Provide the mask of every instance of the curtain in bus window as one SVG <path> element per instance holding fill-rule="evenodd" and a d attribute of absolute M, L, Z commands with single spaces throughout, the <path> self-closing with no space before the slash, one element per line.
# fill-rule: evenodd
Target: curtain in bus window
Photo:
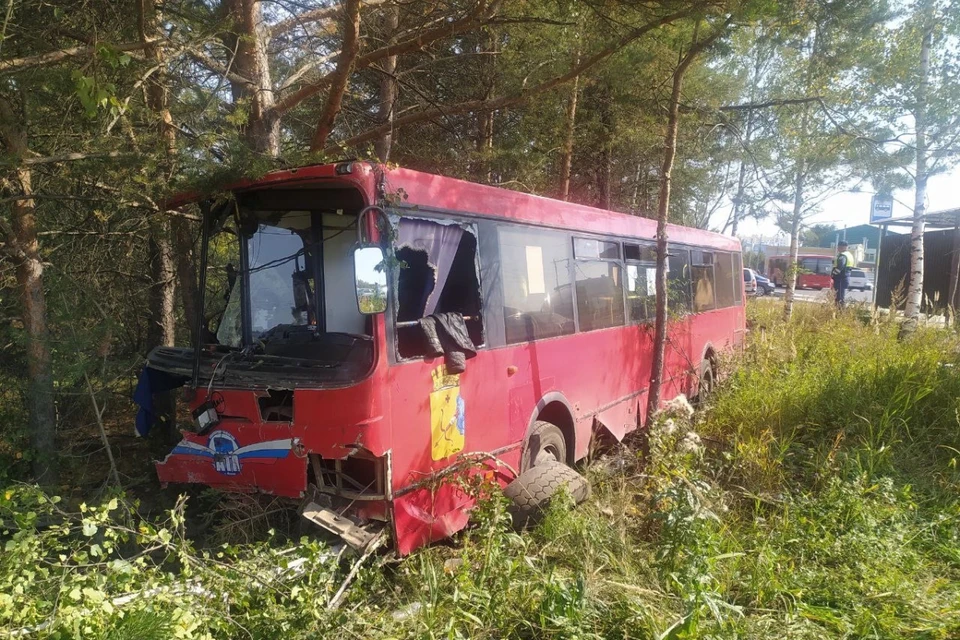
<path fill-rule="evenodd" d="M 505 337 L 508 344 L 569 334 L 574 332 L 573 298 L 570 279 L 571 244 L 568 235 L 547 231 L 504 226 L 499 229 L 500 255 L 503 282 Z"/>
<path fill-rule="evenodd" d="M 690 311 L 690 288 L 691 278 L 689 258 L 689 251 L 685 249 L 670 249 L 668 260 L 668 309 L 682 313 Z"/>
<path fill-rule="evenodd" d="M 734 288 L 739 286 L 742 276 L 735 278 L 735 274 L 742 274 L 742 270 L 734 271 L 733 258 L 732 254 L 719 252 L 715 254 L 716 259 L 715 266 L 716 291 L 717 307 L 722 308 L 733 306 L 735 301 L 735 297 Z"/>
<path fill-rule="evenodd" d="M 440 224 L 425 220 L 404 218 L 400 221 L 397 240 L 397 248 L 409 247 L 416 251 L 422 251 L 426 254 L 428 265 L 434 269 L 434 281 L 432 289 L 428 291 L 424 306 L 423 317 L 430 315 L 436 311 L 438 300 L 447 280 L 463 234 L 463 228 L 454 224 Z"/>
<path fill-rule="evenodd" d="M 577 303 L 580 330 L 585 331 L 623 325 L 624 319 L 623 292 L 620 263 L 601 261 L 579 261 L 575 263 Z"/>
<path fill-rule="evenodd" d="M 742 302 L 742 295 L 743 289 L 741 281 L 735 277 L 734 288 L 734 296 L 735 304 L 740 305 Z M 734 259 L 733 271 L 734 275 L 739 274 L 743 272 L 742 263 L 742 257 L 740 253 L 736 253 L 732 255 Z"/>
<path fill-rule="evenodd" d="M 695 312 L 701 312 L 711 310 L 716 307 L 715 294 L 715 285 L 713 265 L 713 253 L 699 250 L 691 250 L 691 270 L 693 290 L 693 308 Z"/>

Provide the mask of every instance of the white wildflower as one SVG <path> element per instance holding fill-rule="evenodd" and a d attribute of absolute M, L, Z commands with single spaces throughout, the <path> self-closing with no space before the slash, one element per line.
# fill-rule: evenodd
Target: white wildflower
<path fill-rule="evenodd" d="M 668 418 L 662 422 L 660 428 L 662 435 L 667 436 L 672 436 L 677 430 L 677 426 L 675 422 L 672 418 Z"/>
<path fill-rule="evenodd" d="M 678 450 L 683 453 L 701 454 L 703 446 L 701 438 L 697 433 L 690 431 L 681 439 L 677 446 Z"/>
<path fill-rule="evenodd" d="M 694 409 L 687 399 L 685 395 L 681 394 L 673 399 L 664 403 L 663 409 L 665 413 L 673 414 L 681 417 L 690 418 L 694 415 Z"/>

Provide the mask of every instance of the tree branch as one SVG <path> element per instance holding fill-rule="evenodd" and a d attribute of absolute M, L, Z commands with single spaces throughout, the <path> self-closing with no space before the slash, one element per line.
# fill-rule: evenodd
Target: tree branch
<path fill-rule="evenodd" d="M 324 146 L 342 106 L 342 100 L 353 64 L 359 51 L 360 9 L 361 0 L 346 0 L 344 8 L 343 29 L 343 42 L 340 55 L 323 112 L 320 117 L 310 145 L 310 151 L 320 151 Z"/>
<path fill-rule="evenodd" d="M 416 51 L 440 39 L 463 32 L 482 23 L 485 17 L 494 13 L 499 6 L 499 0 L 495 0 L 490 4 L 485 0 L 478 0 L 472 11 L 462 18 L 451 21 L 436 28 L 422 32 L 409 39 L 382 47 L 356 58 L 353 70 L 361 70 L 389 56 L 400 55 Z M 318 93 L 332 84 L 336 77 L 336 70 L 284 97 L 273 106 L 272 110 L 275 117 L 283 115 L 306 99 Z"/>
<path fill-rule="evenodd" d="M 198 51 L 190 51 L 187 55 L 195 62 L 206 68 L 210 71 L 223 77 L 232 83 L 245 86 L 253 86 L 252 80 L 235 72 L 224 66 L 216 60 Z"/>
<path fill-rule="evenodd" d="M 129 152 L 113 151 L 108 152 L 94 153 L 80 153 L 76 152 L 53 156 L 30 158 L 21 159 L 21 164 L 29 166 L 35 165 L 59 163 L 63 162 L 103 158 L 122 158 L 135 157 L 137 154 Z"/>
<path fill-rule="evenodd" d="M 435 107 L 396 118 L 393 122 L 376 127 L 346 140 L 327 147 L 324 152 L 330 154 L 336 153 L 345 147 L 353 147 L 374 140 L 391 129 L 424 121 L 437 117 L 458 115 L 481 110 L 485 111 L 501 109 L 521 104 L 540 94 L 566 83 L 610 57 L 634 41 L 653 30 L 687 16 L 693 9 L 684 9 L 670 14 L 633 30 L 615 43 L 585 59 L 562 75 L 514 95 L 491 99 L 472 100 L 442 107 Z"/>
<path fill-rule="evenodd" d="M 80 56 L 87 56 L 95 53 L 100 46 L 108 47 L 113 50 L 125 52 L 142 50 L 159 41 L 159 38 L 152 38 L 145 42 L 127 43 L 116 45 L 107 45 L 81 46 L 30 56 L 5 60 L 0 60 L 0 73 L 11 73 L 34 67 L 47 65 L 56 63 L 68 58 Z"/>
<path fill-rule="evenodd" d="M 277 23 L 269 27 L 267 31 L 269 37 L 272 38 L 281 35 L 294 29 L 299 26 L 304 26 L 308 24 L 323 21 L 333 17 L 344 9 L 345 5 L 349 5 L 349 1 L 344 3 L 316 9 L 305 12 L 301 14 L 292 16 Z M 363 7 L 372 7 L 384 4 L 389 0 L 361 0 Z"/>
<path fill-rule="evenodd" d="M 824 99 L 820 96 L 812 96 L 808 97 L 783 99 L 774 99 L 762 102 L 723 106 L 716 109 L 723 112 L 756 110 L 776 106 L 784 106 L 802 104 L 813 102 L 821 103 Z"/>

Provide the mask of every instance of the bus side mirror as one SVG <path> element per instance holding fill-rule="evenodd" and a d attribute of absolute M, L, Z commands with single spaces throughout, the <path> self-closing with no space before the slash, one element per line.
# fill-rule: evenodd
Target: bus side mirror
<path fill-rule="evenodd" d="M 381 313 L 386 311 L 387 275 L 383 252 L 379 246 L 359 246 L 354 252 L 355 282 L 359 311 L 364 315 Z"/>

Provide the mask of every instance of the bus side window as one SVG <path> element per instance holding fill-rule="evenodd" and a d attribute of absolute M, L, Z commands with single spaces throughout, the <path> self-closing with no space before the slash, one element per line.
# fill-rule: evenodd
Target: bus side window
<path fill-rule="evenodd" d="M 515 226 L 502 226 L 499 230 L 500 256 L 503 286 L 503 312 L 506 343 L 510 344 L 570 334 L 575 330 L 570 272 L 571 268 L 571 244 L 568 236 L 561 233 Z"/>
<path fill-rule="evenodd" d="M 576 293 L 579 325 L 580 331 L 586 331 L 624 325 L 624 307 L 622 273 L 622 267 L 620 261 L 620 246 L 618 242 L 581 238 L 574 238 Z"/>
<path fill-rule="evenodd" d="M 712 252 L 697 250 L 692 250 L 691 257 L 693 296 L 693 308 L 695 312 L 701 312 L 716 309 L 714 267 L 714 256 Z"/>
<path fill-rule="evenodd" d="M 741 269 L 734 271 L 733 255 L 725 252 L 717 252 L 715 255 L 715 280 L 717 304 L 717 308 L 726 308 L 734 305 L 735 301 L 735 290 L 740 284 L 741 275 L 735 279 L 734 274 L 743 274 Z"/>
<path fill-rule="evenodd" d="M 743 285 L 738 274 L 743 273 L 742 262 L 742 257 L 741 253 L 733 253 L 734 265 L 733 264 L 734 287 L 734 301 L 736 305 L 741 305 L 742 301 Z"/>
<path fill-rule="evenodd" d="M 628 322 L 636 324 L 655 317 L 656 287 L 656 250 L 653 246 L 624 243 L 624 256 L 627 261 L 626 270 L 627 302 Z"/>
<path fill-rule="evenodd" d="M 690 312 L 690 288 L 691 280 L 690 273 L 689 250 L 675 248 L 670 250 L 668 260 L 668 308 L 671 312 L 686 313 Z"/>
<path fill-rule="evenodd" d="M 396 242 L 395 255 L 399 265 L 397 293 L 397 323 L 414 322 L 427 316 L 448 312 L 464 315 L 467 330 L 474 344 L 479 345 L 483 343 L 480 285 L 477 267 L 477 238 L 471 231 L 456 224 L 442 224 L 422 219 L 404 218 L 400 221 Z M 425 355 L 427 351 L 423 331 L 418 325 L 397 327 L 397 349 L 401 358 L 411 358 Z"/>

